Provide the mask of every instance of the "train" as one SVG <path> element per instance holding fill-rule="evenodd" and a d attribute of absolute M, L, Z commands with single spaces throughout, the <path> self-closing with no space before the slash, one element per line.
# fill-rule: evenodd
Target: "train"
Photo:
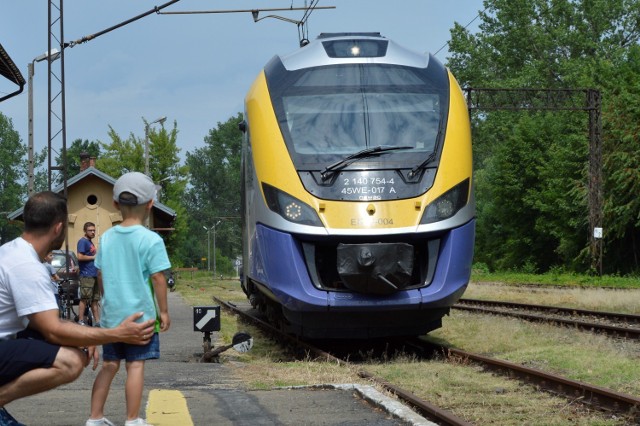
<path fill-rule="evenodd" d="M 377 33 L 325 33 L 290 54 L 274 56 L 259 73 L 245 96 L 243 120 L 239 126 L 243 133 L 241 164 L 241 208 L 243 259 L 240 284 L 252 307 L 264 313 L 268 320 L 287 333 L 306 339 L 365 339 L 423 335 L 442 326 L 442 319 L 467 288 L 470 279 L 475 237 L 475 200 L 473 191 L 471 125 L 464 94 L 451 72 L 431 54 L 416 53 Z"/>

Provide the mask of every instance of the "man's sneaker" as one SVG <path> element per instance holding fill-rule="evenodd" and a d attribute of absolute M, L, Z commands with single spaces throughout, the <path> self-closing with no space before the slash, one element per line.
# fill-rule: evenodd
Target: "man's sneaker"
<path fill-rule="evenodd" d="M 115 426 L 114 424 L 105 417 L 104 417 L 100 419 L 88 419 L 85 424 L 85 426 Z"/>
<path fill-rule="evenodd" d="M 19 422 L 8 413 L 4 407 L 0 408 L 0 426 L 25 426 L 25 425 Z"/>
<path fill-rule="evenodd" d="M 128 420 L 125 422 L 125 426 L 154 426 L 152 425 L 147 423 L 145 419 L 141 418 L 138 418 L 134 420 Z"/>

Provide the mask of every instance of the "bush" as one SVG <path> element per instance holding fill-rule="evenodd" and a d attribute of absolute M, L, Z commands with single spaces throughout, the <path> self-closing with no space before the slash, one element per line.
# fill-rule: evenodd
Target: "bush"
<path fill-rule="evenodd" d="M 478 262 L 473 264 L 472 269 L 472 273 L 477 274 L 487 274 L 491 272 L 489 266 L 485 263 L 481 262 Z"/>

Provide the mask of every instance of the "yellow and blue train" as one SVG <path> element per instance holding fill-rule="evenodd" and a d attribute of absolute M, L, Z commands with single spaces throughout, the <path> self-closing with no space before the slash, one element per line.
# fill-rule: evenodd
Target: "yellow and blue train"
<path fill-rule="evenodd" d="M 306 338 L 362 338 L 420 335 L 442 326 L 442 319 L 466 289 L 470 278 L 475 232 L 475 205 L 473 191 L 470 119 L 463 94 L 453 75 L 433 56 L 411 52 L 377 33 L 328 33 L 287 56 L 275 56 L 259 74 L 246 96 L 243 129 L 242 171 L 243 265 L 241 284 L 252 305 L 265 312 L 269 319 L 290 333 Z"/>

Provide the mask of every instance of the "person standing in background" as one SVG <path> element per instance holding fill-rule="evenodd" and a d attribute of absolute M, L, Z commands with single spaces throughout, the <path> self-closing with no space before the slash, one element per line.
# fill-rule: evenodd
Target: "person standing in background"
<path fill-rule="evenodd" d="M 59 286 L 58 282 L 60 279 L 57 273 L 56 268 L 52 264 L 53 254 L 54 253 L 50 251 L 46 256 L 43 263 L 47 269 L 51 277 L 52 287 L 59 309 L 61 304 L 58 285 Z"/>
<path fill-rule="evenodd" d="M 79 263 L 80 273 L 80 299 L 78 309 L 78 322 L 82 325 L 86 325 L 85 315 L 85 311 L 88 304 L 92 311 L 94 320 L 94 326 L 99 326 L 100 316 L 98 305 L 101 295 L 99 290 L 97 277 L 98 273 L 94 263 L 97 251 L 95 246 L 92 241 L 96 233 L 96 227 L 94 223 L 90 222 L 86 222 L 83 227 L 85 235 L 77 242 L 77 255 Z"/>

